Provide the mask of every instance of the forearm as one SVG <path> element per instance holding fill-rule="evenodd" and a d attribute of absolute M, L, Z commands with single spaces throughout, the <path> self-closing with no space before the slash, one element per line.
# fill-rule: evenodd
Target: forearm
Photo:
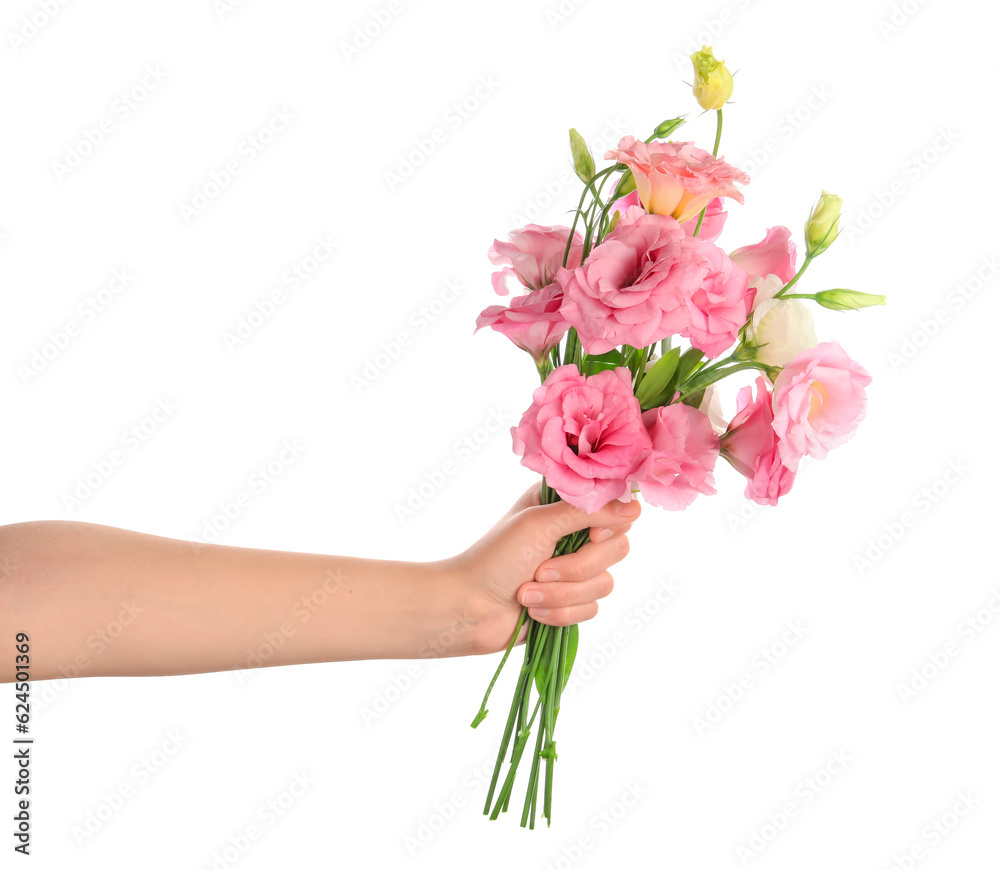
<path fill-rule="evenodd" d="M 459 578 L 444 562 L 420 564 L 197 544 L 85 523 L 43 522 L 0 527 L 0 552 L 11 566 L 0 589 L 0 626 L 4 643 L 12 643 L 15 632 L 25 631 L 31 638 L 33 680 L 73 676 L 186 674 L 251 667 L 381 658 L 413 658 L 474 652 L 475 615 L 463 610 Z M 13 673 L 2 673 L 0 680 L 12 681 Z"/>

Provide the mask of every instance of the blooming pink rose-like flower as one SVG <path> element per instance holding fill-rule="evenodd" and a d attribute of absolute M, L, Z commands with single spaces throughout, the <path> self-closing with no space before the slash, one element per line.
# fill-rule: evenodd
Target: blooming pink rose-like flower
<path fill-rule="evenodd" d="M 744 198 L 735 185 L 749 183 L 749 177 L 741 171 L 689 142 L 667 142 L 657 141 L 646 143 L 626 135 L 616 148 L 608 150 L 605 157 L 627 165 L 632 172 L 639 197 L 647 212 L 671 216 L 682 222 L 696 216 L 714 197 L 731 197 L 742 204 Z"/>
<path fill-rule="evenodd" d="M 697 254 L 698 242 L 686 236 L 677 221 L 667 216 L 643 214 L 630 221 L 622 221 L 591 253 L 583 265 L 575 269 L 560 269 L 556 280 L 564 288 L 563 315 L 576 330 L 587 353 L 603 353 L 623 344 L 642 347 L 681 331 L 677 326 L 666 326 L 664 320 L 669 312 L 683 305 L 699 285 L 705 270 Z"/>
<path fill-rule="evenodd" d="M 783 368 L 774 383 L 773 401 L 774 419 L 772 426 L 779 439 L 779 453 L 783 464 L 794 471 L 803 456 L 825 457 L 829 450 L 848 441 L 866 414 L 866 388 L 872 379 L 861 366 L 850 358 L 839 344 L 831 341 L 804 351 Z"/>
<path fill-rule="evenodd" d="M 713 471 L 719 452 L 719 438 L 706 415 L 686 404 L 672 404 L 647 410 L 641 417 L 649 435 L 652 451 L 634 477 L 645 500 L 651 504 L 670 510 L 681 510 L 690 505 L 699 494 L 715 495 Z"/>
<path fill-rule="evenodd" d="M 708 203 L 703 221 L 697 237 L 707 241 L 716 241 L 722 233 L 727 216 L 727 212 L 723 208 L 721 199 L 716 197 Z M 637 190 L 616 200 L 609 213 L 609 217 L 613 217 L 615 213 L 621 213 L 620 222 L 628 222 L 635 219 L 637 215 L 635 209 L 645 214 Z M 688 236 L 692 236 L 698 222 L 698 214 L 681 224 L 682 228 Z"/>
<path fill-rule="evenodd" d="M 795 276 L 796 249 L 789 229 L 782 226 L 768 228 L 764 240 L 755 244 L 739 248 L 730 254 L 730 258 L 744 269 L 748 274 L 752 283 L 756 280 L 773 274 L 780 278 L 783 286 Z"/>
<path fill-rule="evenodd" d="M 550 486 L 568 503 L 591 514 L 630 490 L 628 483 L 634 471 L 648 456 L 650 449 L 649 437 L 642 422 L 641 409 L 632 391 L 630 371 L 625 366 L 601 371 L 589 377 L 583 376 L 574 365 L 563 365 L 554 369 L 542 385 L 534 391 L 532 404 L 523 415 L 519 425 L 511 429 L 515 453 L 521 456 L 521 464 L 543 475 Z"/>
<path fill-rule="evenodd" d="M 562 288 L 557 284 L 552 284 L 540 290 L 513 298 L 509 307 L 497 305 L 487 307 L 478 317 L 476 331 L 487 326 L 504 335 L 534 358 L 539 366 L 570 327 L 560 312 L 563 296 Z"/>
<path fill-rule="evenodd" d="M 796 472 L 782 464 L 778 449 L 778 437 L 772 426 L 773 419 L 772 396 L 766 379 L 761 376 L 756 379 L 757 399 L 752 399 L 753 387 L 744 386 L 737 395 L 737 412 L 729 424 L 726 435 L 722 441 L 721 453 L 747 480 L 745 496 L 758 504 L 775 506 L 779 497 L 791 490 Z"/>
<path fill-rule="evenodd" d="M 701 272 L 696 288 L 680 305 L 664 318 L 664 324 L 670 331 L 688 338 L 693 346 L 701 350 L 710 358 L 715 358 L 733 344 L 751 309 L 755 291 L 749 287 L 746 272 L 713 243 L 702 240 L 698 237 L 689 240 L 696 250 Z"/>
<path fill-rule="evenodd" d="M 529 224 L 527 226 L 509 233 L 507 243 L 496 239 L 488 252 L 491 263 L 505 267 L 493 274 L 492 283 L 496 294 L 503 296 L 508 294 L 507 277 L 513 274 L 527 290 L 539 290 L 551 283 L 562 264 L 570 229 L 563 226 L 552 227 Z M 567 266 L 571 268 L 579 265 L 582 255 L 583 241 L 578 233 L 574 233 Z"/>

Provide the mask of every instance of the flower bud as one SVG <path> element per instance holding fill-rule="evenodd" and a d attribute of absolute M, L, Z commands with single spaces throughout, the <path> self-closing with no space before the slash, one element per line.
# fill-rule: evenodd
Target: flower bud
<path fill-rule="evenodd" d="M 842 203 L 841 197 L 823 191 L 821 196 L 805 226 L 805 236 L 807 255 L 814 256 L 820 254 L 828 248 L 838 233 L 838 226 Z"/>
<path fill-rule="evenodd" d="M 571 128 L 569 132 L 574 169 L 578 177 L 585 183 L 589 182 L 595 175 L 595 163 L 592 155 L 585 141 L 576 129 Z"/>
<path fill-rule="evenodd" d="M 885 304 L 886 296 L 869 294 L 857 291 L 841 289 L 816 292 L 814 299 L 822 306 L 832 310 L 854 310 L 872 306 Z"/>
<path fill-rule="evenodd" d="M 658 125 L 650 138 L 652 139 L 657 138 L 662 139 L 667 137 L 676 129 L 684 123 L 685 115 L 677 118 L 665 120 Z"/>
<path fill-rule="evenodd" d="M 711 47 L 703 46 L 702 50 L 690 55 L 694 68 L 694 78 L 693 93 L 701 107 L 706 110 L 720 110 L 733 94 L 733 77 L 726 68 L 724 62 L 714 58 Z"/>

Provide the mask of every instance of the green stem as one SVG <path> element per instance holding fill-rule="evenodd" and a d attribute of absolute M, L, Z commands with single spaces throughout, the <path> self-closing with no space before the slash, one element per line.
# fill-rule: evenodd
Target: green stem
<path fill-rule="evenodd" d="M 787 290 L 794 286 L 805 271 L 813 259 L 813 255 L 807 254 L 801 267 L 791 280 L 778 291 L 773 298 L 783 297 Z"/>
<path fill-rule="evenodd" d="M 711 373 L 709 377 L 704 379 L 700 376 L 706 372 L 699 372 L 699 376 L 692 380 L 678 398 L 679 401 L 736 372 L 744 370 L 756 369 L 769 374 L 776 368 L 757 361 L 747 361 L 738 363 L 727 368 L 717 370 Z"/>
<path fill-rule="evenodd" d="M 723 120 L 723 114 L 721 108 L 717 112 L 717 127 L 715 140 L 713 148 L 713 156 L 717 157 L 721 139 Z M 707 203 L 700 212 L 696 226 L 693 232 L 693 237 L 697 237 L 700 231 L 701 226 L 707 210 Z"/>
<path fill-rule="evenodd" d="M 527 608 L 523 608 L 508 645 L 499 665 L 485 693 L 479 712 L 472 723 L 471 727 L 476 728 L 485 718 L 488 713 L 486 706 L 489 696 L 511 652 L 521 628 L 527 615 Z"/>

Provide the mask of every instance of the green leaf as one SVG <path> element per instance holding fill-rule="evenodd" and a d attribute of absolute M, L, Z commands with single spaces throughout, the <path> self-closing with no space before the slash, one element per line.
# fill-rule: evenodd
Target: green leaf
<path fill-rule="evenodd" d="M 613 368 L 624 365 L 624 358 L 622 353 L 616 349 L 605 353 L 596 355 L 585 355 L 582 368 L 585 375 L 590 376 L 595 374 L 600 371 Z"/>
<path fill-rule="evenodd" d="M 677 368 L 680 357 L 680 348 L 673 348 L 656 361 L 640 382 L 636 395 L 643 410 L 647 410 L 658 405 L 655 401 L 666 388 Z"/>
<path fill-rule="evenodd" d="M 565 629 L 568 633 L 568 642 L 567 653 L 563 678 L 564 686 L 567 682 L 573 667 L 578 648 L 579 632 L 579 626 L 575 624 Z"/>
<path fill-rule="evenodd" d="M 578 177 L 585 183 L 591 181 L 595 174 L 595 163 L 592 155 L 584 139 L 575 128 L 571 128 L 569 132 L 574 169 Z"/>

